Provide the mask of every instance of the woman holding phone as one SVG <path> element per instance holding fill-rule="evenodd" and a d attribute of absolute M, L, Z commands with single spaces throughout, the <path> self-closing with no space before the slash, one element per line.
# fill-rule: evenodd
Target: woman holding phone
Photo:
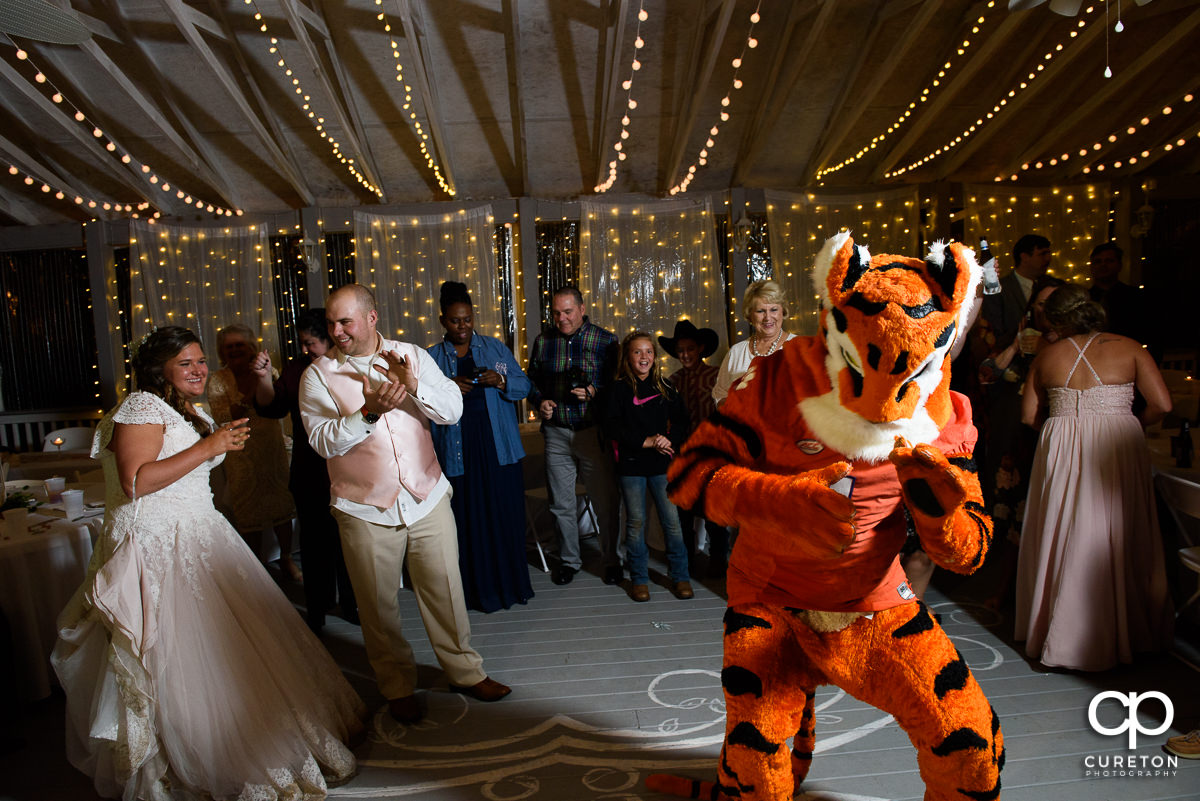
<path fill-rule="evenodd" d="M 427 349 L 444 374 L 454 380 L 463 394 L 463 415 L 455 425 L 432 425 L 432 435 L 441 466 L 453 489 L 452 503 L 458 531 L 460 572 L 468 607 L 489 613 L 533 598 L 525 552 L 524 480 L 520 462 L 523 455 L 514 403 L 527 397 L 532 385 L 508 348 L 499 340 L 475 333 L 472 301 L 464 283 L 444 281 L 440 290 L 441 323 L 446 332 L 443 341 Z"/>

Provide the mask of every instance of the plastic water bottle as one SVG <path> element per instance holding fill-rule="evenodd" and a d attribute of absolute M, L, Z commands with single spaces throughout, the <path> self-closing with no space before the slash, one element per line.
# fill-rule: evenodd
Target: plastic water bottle
<path fill-rule="evenodd" d="M 1000 294 L 1001 290 L 995 263 L 995 258 L 990 250 L 986 237 L 980 237 L 980 246 L 978 256 L 978 261 L 981 266 L 983 282 L 983 294 L 988 295 Z"/>

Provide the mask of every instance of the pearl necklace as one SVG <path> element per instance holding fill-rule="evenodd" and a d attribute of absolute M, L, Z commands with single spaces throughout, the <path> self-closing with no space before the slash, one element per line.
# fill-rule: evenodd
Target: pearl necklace
<path fill-rule="evenodd" d="M 753 335 L 750 340 L 750 350 L 753 356 L 757 357 L 762 356 L 768 356 L 778 350 L 780 346 L 784 331 L 782 328 L 766 352 L 760 354 L 757 349 L 756 344 L 757 338 Z"/>

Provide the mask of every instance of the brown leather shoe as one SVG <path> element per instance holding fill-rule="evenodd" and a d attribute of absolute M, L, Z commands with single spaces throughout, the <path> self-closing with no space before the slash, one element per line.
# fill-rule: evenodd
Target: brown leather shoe
<path fill-rule="evenodd" d="M 388 700 L 389 715 L 398 722 L 409 725 L 419 722 L 423 716 L 423 712 L 414 693 L 404 697 Z"/>
<path fill-rule="evenodd" d="M 503 698 L 511 693 L 511 688 L 485 676 L 485 678 L 473 686 L 467 687 L 450 684 L 450 689 L 454 692 L 467 695 L 478 700 L 486 702 L 494 702 Z"/>
<path fill-rule="evenodd" d="M 680 581 L 673 584 L 672 591 L 677 598 L 686 600 L 694 597 L 694 591 L 689 581 Z"/>
<path fill-rule="evenodd" d="M 636 602 L 646 602 L 650 600 L 650 594 L 648 585 L 642 584 L 633 585 L 629 596 Z"/>

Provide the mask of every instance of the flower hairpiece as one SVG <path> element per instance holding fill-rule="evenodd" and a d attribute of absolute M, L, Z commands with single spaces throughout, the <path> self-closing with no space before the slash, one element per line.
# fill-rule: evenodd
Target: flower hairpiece
<path fill-rule="evenodd" d="M 138 341 L 130 344 L 130 356 L 131 360 L 135 359 L 138 352 L 148 339 L 152 335 L 157 331 L 157 325 L 152 325 L 149 331 L 142 336 Z"/>

